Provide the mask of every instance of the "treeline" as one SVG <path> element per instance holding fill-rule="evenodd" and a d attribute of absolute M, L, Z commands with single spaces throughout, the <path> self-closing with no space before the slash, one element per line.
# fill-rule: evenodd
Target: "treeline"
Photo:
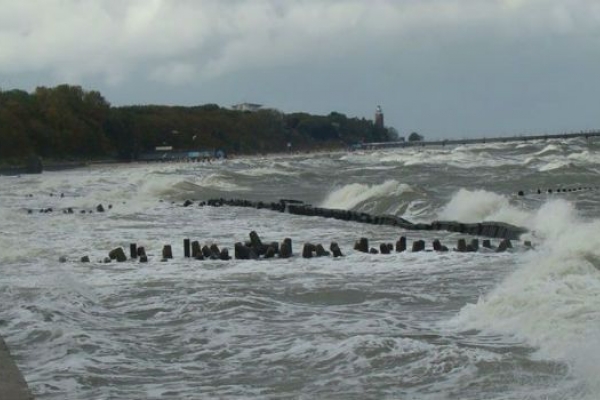
<path fill-rule="evenodd" d="M 55 159 L 118 158 L 124 160 L 136 159 L 140 154 L 152 151 L 158 146 L 171 146 L 178 150 L 209 150 L 220 149 L 228 153 L 249 154 L 286 151 L 289 142 L 294 150 L 307 150 L 326 147 L 332 148 L 346 146 L 359 142 L 379 142 L 397 139 L 395 129 L 377 127 L 369 120 L 348 117 L 336 112 L 323 116 L 300 113 L 285 114 L 273 109 L 264 109 L 254 112 L 243 112 L 227 109 L 214 104 L 189 107 L 175 106 L 136 106 L 112 107 L 98 91 L 87 91 L 79 86 L 61 85 L 53 88 L 39 87 L 31 93 L 20 90 L 0 91 L 0 161 L 8 163 L 24 159 L 32 155 Z"/>

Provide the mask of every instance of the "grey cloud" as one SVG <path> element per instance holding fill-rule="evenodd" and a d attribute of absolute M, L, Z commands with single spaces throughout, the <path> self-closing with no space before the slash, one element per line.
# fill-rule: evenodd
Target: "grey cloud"
<path fill-rule="evenodd" d="M 488 125 L 498 132 L 568 126 L 585 127 L 595 122 L 587 100 L 600 85 L 592 72 L 600 63 L 596 50 L 600 29 L 600 3 L 593 0 L 340 0 L 333 1 L 311 0 L 296 1 L 272 0 L 89 0 L 0 0 L 0 77 L 4 83 L 15 82 L 46 84 L 63 81 L 95 86 L 119 103 L 165 102 L 180 103 L 220 102 L 227 105 L 240 100 L 263 102 L 287 110 L 301 109 L 313 112 L 339 111 L 370 117 L 375 104 L 383 104 L 389 123 L 399 128 L 470 135 Z"/>
<path fill-rule="evenodd" d="M 135 72 L 139 65 L 150 62 L 164 65 L 159 70 L 175 63 L 195 64 L 195 69 L 206 78 L 251 67 L 294 64 L 319 59 L 350 58 L 367 47 L 380 46 L 382 51 L 427 44 L 428 41 L 445 41 L 459 40 L 476 30 L 478 35 L 499 35 L 505 39 L 519 40 L 524 35 L 565 35 L 599 31 L 600 6 L 590 1 L 573 0 L 566 5 L 561 1 L 495 1 L 487 2 L 458 0 L 430 1 L 307 1 L 293 2 L 254 0 L 229 2 L 209 1 L 127 0 L 86 1 L 32 0 L 20 2 L 4 0 L 0 4 L 4 11 L 0 31 L 0 71 L 8 72 L 22 69 L 35 70 L 49 70 L 58 75 L 65 74 L 74 76 L 101 75 L 107 77 Z"/>

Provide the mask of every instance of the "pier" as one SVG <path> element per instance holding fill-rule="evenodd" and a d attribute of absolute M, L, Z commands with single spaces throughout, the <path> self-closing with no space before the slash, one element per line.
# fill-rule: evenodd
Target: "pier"
<path fill-rule="evenodd" d="M 461 145 L 473 144 L 502 143 L 514 142 L 527 143 L 528 141 L 545 140 L 562 140 L 576 138 L 585 138 L 586 140 L 590 138 L 600 137 L 600 130 L 594 130 L 590 131 L 585 131 L 555 134 L 522 135 L 520 136 L 505 136 L 453 139 L 432 140 L 424 141 L 400 141 L 372 143 L 362 143 L 354 146 L 358 149 L 369 150 L 388 148 L 419 147 L 432 146 Z"/>

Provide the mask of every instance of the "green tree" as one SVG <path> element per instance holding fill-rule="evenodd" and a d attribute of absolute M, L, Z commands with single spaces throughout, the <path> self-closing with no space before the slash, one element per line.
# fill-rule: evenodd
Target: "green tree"
<path fill-rule="evenodd" d="M 410 142 L 416 142 L 421 141 L 424 139 L 422 135 L 421 135 L 416 132 L 413 132 L 409 135 L 408 140 Z"/>

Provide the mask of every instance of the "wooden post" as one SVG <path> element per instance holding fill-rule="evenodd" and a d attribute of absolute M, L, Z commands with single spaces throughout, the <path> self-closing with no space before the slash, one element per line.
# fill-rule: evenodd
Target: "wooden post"
<path fill-rule="evenodd" d="M 109 252 L 109 256 L 111 260 L 115 259 L 119 262 L 125 262 L 127 258 L 124 251 L 122 247 L 121 247 L 113 249 Z"/>
<path fill-rule="evenodd" d="M 184 257 L 186 258 L 190 258 L 190 240 L 191 239 L 187 238 L 183 240 L 184 253 Z"/>
<path fill-rule="evenodd" d="M 134 259 L 138 257 L 137 246 L 137 244 L 135 243 L 131 243 L 130 246 L 130 258 Z"/>
<path fill-rule="evenodd" d="M 402 236 L 401 236 L 399 240 L 397 241 L 396 246 L 396 252 L 404 252 L 406 249 L 406 237 Z"/>
<path fill-rule="evenodd" d="M 194 241 L 191 243 L 192 253 L 192 257 L 196 259 L 204 259 L 201 248 L 199 241 Z"/>
<path fill-rule="evenodd" d="M 370 252 L 369 251 L 369 248 L 368 239 L 364 237 L 361 237 L 355 244 L 354 249 L 361 252 L 366 253 Z"/>
<path fill-rule="evenodd" d="M 425 249 L 425 244 L 424 240 L 417 240 L 413 242 L 412 247 L 412 252 L 417 252 L 424 251 Z"/>
<path fill-rule="evenodd" d="M 173 258 L 171 245 L 164 245 L 162 252 L 163 259 L 171 259 Z"/>
<path fill-rule="evenodd" d="M 339 246 L 337 242 L 332 242 L 330 246 L 330 250 L 332 251 L 333 255 L 334 258 L 343 256 L 343 255 Z"/>
<path fill-rule="evenodd" d="M 292 245 L 292 239 L 290 238 L 284 238 L 283 243 L 287 245 L 288 247 L 289 252 L 289 256 L 291 256 L 293 254 Z"/>

